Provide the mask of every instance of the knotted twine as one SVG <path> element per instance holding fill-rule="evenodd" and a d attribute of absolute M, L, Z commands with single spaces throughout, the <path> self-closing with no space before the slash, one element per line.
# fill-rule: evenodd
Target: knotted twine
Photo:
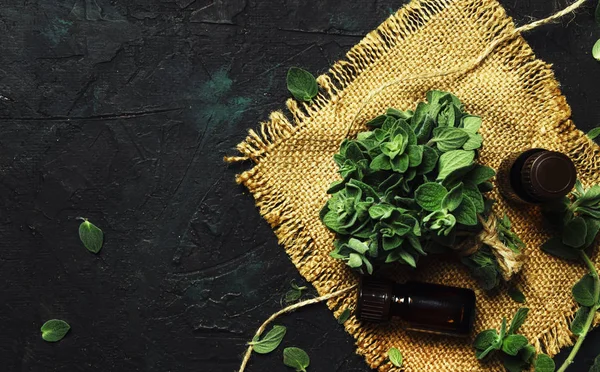
<path fill-rule="evenodd" d="M 271 113 L 270 122 L 262 123 L 259 135 L 251 130 L 247 139 L 237 147 L 243 156 L 226 159 L 230 161 L 253 159 L 255 167 L 238 176 L 238 182 L 245 184 L 254 195 L 261 213 L 274 229 L 280 241 L 303 276 L 312 283 L 320 294 L 328 294 L 311 302 L 327 299 L 328 305 L 337 315 L 356 301 L 350 290 L 357 278 L 343 264 L 328 257 L 334 236 L 319 223 L 318 212 L 328 197 L 324 190 L 338 176 L 331 158 L 342 138 L 356 132 L 355 122 L 362 123 L 392 106 L 402 109 L 413 108 L 430 88 L 451 91 L 463 101 L 468 111 L 483 117 L 484 148 L 479 156 L 482 163 L 497 168 L 501 159 L 510 153 L 533 147 L 544 147 L 568 154 L 574 161 L 584 184 L 600 182 L 598 148 L 569 121 L 570 110 L 548 65 L 536 60 L 520 33 L 551 22 L 569 13 L 585 2 L 580 0 L 549 18 L 516 28 L 498 3 L 492 0 L 423 0 L 410 3 L 368 35 L 325 75 L 317 79 L 324 91 L 309 105 L 290 100 L 286 103 L 294 119 L 294 125 L 280 112 Z M 553 355 L 563 346 L 571 344 L 573 336 L 567 327 L 575 309 L 568 290 L 585 269 L 557 260 L 540 252 L 538 247 L 550 235 L 541 228 L 538 209 L 509 206 L 495 194 L 499 202 L 495 207 L 496 213 L 507 212 L 517 233 L 524 238 L 530 260 L 520 278 L 531 311 L 523 332 L 538 350 Z M 405 355 L 405 371 L 450 371 L 503 370 L 496 360 L 483 367 L 475 359 L 469 342 L 403 331 L 399 325 L 381 327 L 359 323 L 353 316 L 345 324 L 346 330 L 357 339 L 357 354 L 364 355 L 369 365 L 382 371 L 393 370 L 385 355 L 390 346 L 399 347 Z M 421 264 L 427 268 L 410 274 L 413 279 L 477 288 L 467 272 L 455 263 L 432 261 Z M 501 316 L 511 316 L 518 306 L 503 293 L 496 295 L 479 293 L 476 331 L 496 326 Z M 404 280 L 410 275 L 404 270 L 397 270 L 393 279 Z M 333 291 L 343 292 L 340 297 L 331 297 Z"/>

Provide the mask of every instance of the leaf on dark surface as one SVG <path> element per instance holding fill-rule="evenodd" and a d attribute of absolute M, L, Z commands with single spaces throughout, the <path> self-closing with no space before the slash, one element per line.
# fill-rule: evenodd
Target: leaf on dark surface
<path fill-rule="evenodd" d="M 93 253 L 97 254 L 101 250 L 103 243 L 104 236 L 102 230 L 101 230 L 93 224 L 87 220 L 84 220 L 81 224 L 79 228 L 79 236 L 86 249 Z"/>
<path fill-rule="evenodd" d="M 44 323 L 41 328 L 42 336 L 43 340 L 50 342 L 55 342 L 59 341 L 63 339 L 70 329 L 70 325 L 62 320 L 57 319 L 53 319 Z"/>
<path fill-rule="evenodd" d="M 283 361 L 286 366 L 294 368 L 297 372 L 306 372 L 306 368 L 310 365 L 310 359 L 307 353 L 303 350 L 299 348 L 295 347 L 289 347 L 284 349 L 283 354 Z"/>
<path fill-rule="evenodd" d="M 287 85 L 288 89 L 295 99 L 306 102 L 310 102 L 318 93 L 318 85 L 314 76 L 309 72 L 300 68 L 293 67 L 288 70 L 287 77 Z"/>
<path fill-rule="evenodd" d="M 269 353 L 273 351 L 278 347 L 286 333 L 287 330 L 285 326 L 274 325 L 272 329 L 266 334 L 262 340 L 259 340 L 256 336 L 254 340 L 248 344 L 253 347 L 254 351 L 260 354 L 265 354 Z"/>
<path fill-rule="evenodd" d="M 554 362 L 548 355 L 544 354 L 539 354 L 536 359 L 534 363 L 535 372 L 554 372 L 555 370 L 555 364 Z"/>

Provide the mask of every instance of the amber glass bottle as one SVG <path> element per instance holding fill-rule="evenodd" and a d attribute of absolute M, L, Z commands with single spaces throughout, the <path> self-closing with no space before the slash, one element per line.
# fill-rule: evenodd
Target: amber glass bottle
<path fill-rule="evenodd" d="M 498 171 L 497 179 L 500 191 L 503 196 L 511 201 L 536 204 L 543 203 L 562 198 L 572 190 L 577 178 L 576 169 L 571 159 L 562 153 L 536 148 L 520 153 L 515 153 L 503 160 Z"/>
<path fill-rule="evenodd" d="M 475 314 L 475 293 L 469 289 L 418 282 L 408 282 L 404 284 L 397 284 L 390 281 L 374 277 L 364 276 L 360 281 L 356 314 L 361 321 L 382 322 L 397 317 L 405 321 L 409 330 L 457 336 L 465 336 L 469 334 L 472 328 Z"/>

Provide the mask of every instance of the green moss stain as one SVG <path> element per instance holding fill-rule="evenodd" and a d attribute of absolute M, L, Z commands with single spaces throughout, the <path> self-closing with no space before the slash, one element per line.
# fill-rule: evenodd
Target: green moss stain
<path fill-rule="evenodd" d="M 63 38 L 68 34 L 70 28 L 73 24 L 73 22 L 57 18 L 48 25 L 42 32 L 42 33 L 52 44 L 54 46 L 58 45 Z"/>
<path fill-rule="evenodd" d="M 229 97 L 233 82 L 224 69 L 213 74 L 209 80 L 202 84 L 199 90 L 199 97 L 201 101 L 200 109 L 200 116 L 203 121 L 210 121 L 211 125 L 226 123 L 232 124 L 239 120 L 244 111 L 250 106 L 251 99 L 246 97 Z"/>
<path fill-rule="evenodd" d="M 360 24 L 358 20 L 344 14 L 338 13 L 330 16 L 330 25 L 339 30 L 356 31 L 361 30 Z"/>

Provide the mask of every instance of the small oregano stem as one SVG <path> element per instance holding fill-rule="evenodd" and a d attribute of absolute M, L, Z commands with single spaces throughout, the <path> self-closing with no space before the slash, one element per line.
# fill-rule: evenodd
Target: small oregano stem
<path fill-rule="evenodd" d="M 558 372 L 563 372 L 571 365 L 594 321 L 596 312 L 599 307 L 598 302 L 600 298 L 600 281 L 596 267 L 584 251 L 580 251 L 580 255 L 589 270 L 594 282 L 594 303 L 584 325 L 583 332 L 578 338 L 570 353 L 565 361 L 557 371 Z"/>
<path fill-rule="evenodd" d="M 344 294 L 356 288 L 357 286 L 356 284 L 351 286 L 331 293 L 326 295 L 296 303 L 278 311 L 270 316 L 258 329 L 255 334 L 253 338 L 259 337 L 265 330 L 268 325 L 279 316 L 293 311 L 300 308 L 313 304 L 319 303 L 339 296 Z M 253 346 L 249 345 L 247 349 L 243 359 L 240 367 L 239 372 L 243 372 L 244 371 L 253 351 Z"/>

